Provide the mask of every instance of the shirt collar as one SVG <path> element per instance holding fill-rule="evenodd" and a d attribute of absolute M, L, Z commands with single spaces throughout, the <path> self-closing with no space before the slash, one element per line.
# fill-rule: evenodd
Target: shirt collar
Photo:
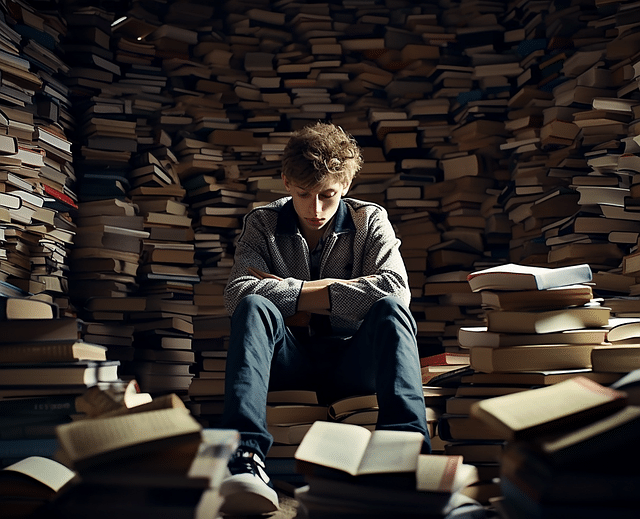
<path fill-rule="evenodd" d="M 296 234 L 298 230 L 297 219 L 297 215 L 294 208 L 292 199 L 289 199 L 282 207 L 279 212 L 276 228 L 276 234 Z M 355 224 L 346 203 L 341 198 L 338 209 L 334 217 L 333 229 L 336 234 L 355 231 Z"/>

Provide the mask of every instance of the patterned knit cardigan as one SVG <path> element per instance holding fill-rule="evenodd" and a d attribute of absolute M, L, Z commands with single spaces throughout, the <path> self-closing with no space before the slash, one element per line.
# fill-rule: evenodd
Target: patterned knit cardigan
<path fill-rule="evenodd" d="M 399 250 L 400 244 L 384 208 L 376 204 L 344 197 L 340 202 L 332 230 L 326 238 L 320 262 L 320 278 L 352 279 L 367 276 L 375 276 L 347 284 L 335 283 L 330 286 L 331 322 L 334 333 L 338 335 L 353 335 L 373 303 L 385 296 L 397 296 L 407 307 L 411 301 L 406 269 Z M 286 318 L 296 313 L 299 295 L 304 280 L 310 280 L 310 251 L 297 226 L 297 217 L 290 197 L 284 197 L 269 204 L 252 210 L 245 216 L 242 231 L 238 239 L 233 266 L 225 292 L 225 307 L 231 315 L 240 301 L 247 294 L 260 294 L 272 301 Z M 260 280 L 246 273 L 249 266 L 281 277 L 281 281 L 270 278 Z"/>

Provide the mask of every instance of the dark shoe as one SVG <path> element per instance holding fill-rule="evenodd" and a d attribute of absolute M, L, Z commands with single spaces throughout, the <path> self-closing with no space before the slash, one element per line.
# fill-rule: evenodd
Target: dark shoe
<path fill-rule="evenodd" d="M 221 482 L 220 493 L 224 499 L 220 510 L 222 514 L 243 516 L 250 515 L 271 514 L 279 509 L 278 495 L 272 487 L 270 480 L 265 471 L 265 466 L 259 455 L 250 451 L 238 450 L 228 463 L 229 475 Z"/>

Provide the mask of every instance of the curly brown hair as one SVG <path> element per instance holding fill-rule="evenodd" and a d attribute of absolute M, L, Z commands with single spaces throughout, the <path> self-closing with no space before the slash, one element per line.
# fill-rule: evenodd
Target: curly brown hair
<path fill-rule="evenodd" d="M 284 151 L 282 166 L 282 173 L 291 181 L 296 183 L 302 187 L 309 187 L 324 183 L 336 181 L 348 186 L 362 166 L 363 162 L 361 149 L 354 138 L 340 127 L 331 123 L 318 122 L 300 129 L 292 134 Z"/>

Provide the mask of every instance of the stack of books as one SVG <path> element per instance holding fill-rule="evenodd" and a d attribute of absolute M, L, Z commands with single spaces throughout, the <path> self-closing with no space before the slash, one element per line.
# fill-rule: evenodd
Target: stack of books
<path fill-rule="evenodd" d="M 440 435 L 451 444 L 445 446 L 445 452 L 472 452 L 477 466 L 483 468 L 482 476 L 490 479 L 498 475 L 502 438 L 469 412 L 475 403 L 500 395 L 520 393 L 538 386 L 546 386 L 581 375 L 608 385 L 620 377 L 592 369 L 591 354 L 601 348 L 606 348 L 610 313 L 608 308 L 595 303 L 591 284 L 592 272 L 587 264 L 566 267 L 550 268 L 510 264 L 477 271 L 468 275 L 468 282 L 472 290 L 481 295 L 486 319 L 485 326 L 460 327 L 458 339 L 460 347 L 468 351 L 472 372 L 463 376 L 454 396 L 446 401 L 446 410 L 439 422 Z"/>
<path fill-rule="evenodd" d="M 128 193 L 143 219 L 148 237 L 142 241 L 141 253 L 137 279 L 139 296 L 147 301 L 145 309 L 130 316 L 130 322 L 134 328 L 134 345 L 139 345 L 138 352 L 142 349 L 160 351 L 172 355 L 172 361 L 165 355 L 163 361 L 157 354 L 155 360 L 140 354 L 131 369 L 145 389 L 155 394 L 170 392 L 186 393 L 193 375 L 191 367 L 195 361 L 192 354 L 187 361 L 178 360 L 190 347 L 193 330 L 193 321 L 199 310 L 194 301 L 194 288 L 200 281 L 193 240 L 192 218 L 188 213 L 188 205 L 183 202 L 186 191 L 169 161 L 161 159 L 168 148 L 158 143 L 153 150 L 137 154 L 134 160 L 135 166 L 131 173 L 133 189 Z"/>
<path fill-rule="evenodd" d="M 230 331 L 230 318 L 229 315 L 194 317 L 194 331 L 192 341 L 192 347 L 195 363 L 193 369 L 194 376 L 189 387 L 187 405 L 197 419 L 205 426 L 214 427 L 220 422 L 224 401 L 224 383 L 225 371 L 221 366 L 226 364 L 226 355 L 228 347 L 228 339 Z"/>
<path fill-rule="evenodd" d="M 311 518 L 365 514 L 369 517 L 384 517 L 399 512 L 408 517 L 443 517 L 457 509 L 473 510 L 482 508 L 473 497 L 472 485 L 477 479 L 475 468 L 464 463 L 461 456 L 420 454 L 424 438 L 420 433 L 401 431 L 373 431 L 351 424 L 324 422 L 316 422 L 304 438 L 295 456 L 298 471 L 305 476 L 306 485 L 296 490 L 295 495 L 305 513 Z"/>
<path fill-rule="evenodd" d="M 55 433 L 60 446 L 55 458 L 79 475 L 58 491 L 50 506 L 51 511 L 69 517 L 83 517 L 100 502 L 98 514 L 104 517 L 111 516 L 115 513 L 129 517 L 150 512 L 160 517 L 194 517 L 201 508 L 210 516 L 215 516 L 224 499 L 219 493 L 219 486 L 224 477 L 228 460 L 237 447 L 239 439 L 238 431 L 223 429 L 203 429 L 189 413 L 177 395 L 169 394 L 125 410 L 117 410 L 58 427 Z M 121 495 L 124 499 L 114 499 L 113 495 Z"/>
<path fill-rule="evenodd" d="M 592 277 L 592 272 L 588 264 L 554 268 L 524 266 L 516 264 L 508 264 L 471 273 L 468 278 L 472 290 L 481 292 L 486 310 L 486 334 L 521 334 L 538 335 L 543 341 L 546 334 L 578 331 L 593 328 L 603 328 L 609 324 L 610 309 L 601 305 L 595 300 L 589 283 Z M 489 346 L 475 346 L 470 349 L 471 366 L 476 370 L 485 372 L 524 371 L 539 369 L 590 368 L 590 352 L 598 343 L 584 343 L 576 348 L 574 343 L 557 343 L 547 346 L 533 342 L 522 348 L 493 348 Z"/>
<path fill-rule="evenodd" d="M 309 430 L 316 421 L 325 421 L 329 419 L 328 406 L 320 402 L 315 391 L 305 390 L 281 390 L 269 392 L 267 396 L 266 415 L 267 428 L 274 440 L 265 460 L 266 469 L 274 481 L 274 485 L 287 490 L 300 486 L 303 482 L 303 478 L 296 473 L 294 456 L 301 442 Z"/>
<path fill-rule="evenodd" d="M 70 101 L 67 91 L 59 78 L 69 70 L 61 57 L 60 41 L 67 30 L 59 14 L 39 12 L 27 4 L 17 7 L 13 15 L 3 12 L 0 22 L 0 30 L 3 49 L 0 57 L 2 76 L 0 84 L 0 123 L 2 138 L 1 180 L 4 194 L 0 204 L 3 248 L 0 258 L 0 277 L 44 300 L 57 304 L 63 313 L 71 315 L 73 311 L 69 306 L 67 254 L 74 232 L 72 215 L 76 207 L 75 182 L 69 134 L 72 128 L 72 119 L 69 113 Z"/>
<path fill-rule="evenodd" d="M 119 372 L 119 360 L 108 360 L 104 346 L 79 340 L 80 324 L 76 318 L 54 316 L 55 307 L 49 303 L 29 298 L 5 297 L 2 301 L 4 314 L 0 369 L 2 375 L 0 385 L 2 416 L 2 433 L 0 437 L 0 458 L 4 466 L 26 456 L 34 455 L 51 456 L 55 448 L 55 428 L 60 424 L 69 422 L 77 415 L 82 413 L 76 404 L 78 398 L 90 387 L 120 386 L 122 382 Z"/>
<path fill-rule="evenodd" d="M 612 514 L 623 517 L 632 517 L 634 512 L 634 498 L 631 489 L 635 487 L 637 477 L 629 468 L 628 460 L 637 458 L 637 447 L 633 444 L 634 432 L 638 426 L 640 411 L 637 406 L 629 404 L 624 384 L 615 389 L 603 385 L 584 377 L 576 377 L 553 385 L 515 394 L 500 396 L 479 402 L 472 407 L 471 413 L 486 424 L 508 442 L 501 459 L 500 480 L 501 496 L 492 502 L 504 517 L 549 517 L 561 514 L 594 516 Z M 618 454 L 621 448 L 625 451 L 624 462 Z M 588 493 L 583 492 L 586 487 L 593 489 Z"/>

